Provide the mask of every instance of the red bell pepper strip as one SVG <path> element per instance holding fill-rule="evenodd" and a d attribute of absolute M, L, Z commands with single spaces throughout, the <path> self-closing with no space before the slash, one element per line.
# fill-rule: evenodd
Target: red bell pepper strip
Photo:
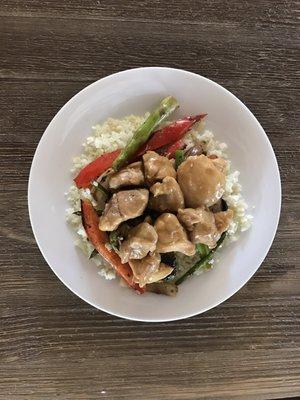
<path fill-rule="evenodd" d="M 176 151 L 182 149 L 184 146 L 184 141 L 181 139 L 179 139 L 179 140 L 171 144 L 165 148 L 163 154 L 169 158 L 174 158 L 175 154 Z"/>
<path fill-rule="evenodd" d="M 103 155 L 97 158 L 81 170 L 77 176 L 74 180 L 78 188 L 88 188 L 93 180 L 97 179 L 99 176 L 112 166 L 114 160 L 117 158 L 121 151 L 120 149 L 111 152 Z"/>
<path fill-rule="evenodd" d="M 208 114 L 198 114 L 200 115 L 187 117 L 180 120 L 178 120 L 171 124 L 164 127 L 153 133 L 153 134 L 146 144 L 137 152 L 136 158 L 142 155 L 147 151 L 151 150 L 155 150 L 164 146 L 168 144 L 173 143 L 183 137 L 190 128 L 197 122 L 204 118 Z"/>
<path fill-rule="evenodd" d="M 138 284 L 133 281 L 133 274 L 131 269 L 128 263 L 122 264 L 119 256 L 113 250 L 109 250 L 106 246 L 108 242 L 107 234 L 99 229 L 99 217 L 89 200 L 81 201 L 82 221 L 85 230 L 89 239 L 92 244 L 102 257 L 114 267 L 117 272 L 127 283 L 131 287 L 143 294 L 144 290 Z"/>

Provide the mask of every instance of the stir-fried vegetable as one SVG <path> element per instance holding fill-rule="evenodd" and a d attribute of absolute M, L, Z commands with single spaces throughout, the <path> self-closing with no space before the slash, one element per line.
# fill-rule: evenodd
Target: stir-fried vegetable
<path fill-rule="evenodd" d="M 118 170 L 124 165 L 131 160 L 143 144 L 147 142 L 152 133 L 158 126 L 161 123 L 170 116 L 170 115 L 179 105 L 176 99 L 172 96 L 168 96 L 161 101 L 157 108 L 153 111 L 149 115 L 141 126 L 137 129 L 132 138 L 121 152 L 116 160 L 114 161 L 113 166 L 114 170 Z"/>
<path fill-rule="evenodd" d="M 108 190 L 100 183 L 96 181 L 94 181 L 93 180 L 92 185 L 96 190 L 97 188 L 97 191 L 102 193 L 107 199 L 109 196 L 109 190 Z"/>
<path fill-rule="evenodd" d="M 226 236 L 226 232 L 224 232 L 221 236 L 217 243 L 216 247 L 212 249 L 193 266 L 183 275 L 178 279 L 174 282 L 178 285 L 182 283 L 185 279 L 199 269 L 207 265 L 208 261 L 212 260 L 213 255 L 223 242 Z"/>
<path fill-rule="evenodd" d="M 164 155 L 169 158 L 174 158 L 175 156 L 176 151 L 182 149 L 185 145 L 183 140 L 181 139 L 180 139 L 175 142 L 170 144 L 170 145 L 166 147 L 164 151 Z"/>
<path fill-rule="evenodd" d="M 199 115 L 187 117 L 176 121 L 154 132 L 150 139 L 149 139 L 145 145 L 140 148 L 136 157 L 143 155 L 146 151 L 158 149 L 162 147 L 178 141 L 181 139 L 194 124 L 204 118 L 208 114 L 199 114 Z"/>
<path fill-rule="evenodd" d="M 151 292 L 158 294 L 162 294 L 170 296 L 174 296 L 176 295 L 178 291 L 178 287 L 174 284 L 161 281 L 159 282 L 157 282 L 149 284 L 146 285 L 146 291 Z"/>
<path fill-rule="evenodd" d="M 98 215 L 96 211 L 93 207 L 90 201 L 86 200 L 82 201 L 81 200 L 82 221 L 84 228 L 91 243 L 103 258 L 107 261 L 114 267 L 117 272 L 127 283 L 129 286 L 143 294 L 144 289 L 140 288 L 138 284 L 134 283 L 133 278 L 133 274 L 129 264 L 122 264 L 120 258 L 113 250 L 109 250 L 107 246 L 108 240 L 107 234 L 99 230 L 99 219 Z"/>
<path fill-rule="evenodd" d="M 185 155 L 186 157 L 193 156 L 198 156 L 204 153 L 204 149 L 202 145 L 200 143 L 189 148 L 185 151 Z"/>
<path fill-rule="evenodd" d="M 200 243 L 197 243 L 196 246 L 197 253 L 202 257 L 206 256 L 209 252 L 210 251 L 208 246 L 204 244 Z"/>
<path fill-rule="evenodd" d="M 175 169 L 177 170 L 180 164 L 184 161 L 185 157 L 184 151 L 182 150 L 176 150 L 175 155 Z"/>
<path fill-rule="evenodd" d="M 119 239 L 119 235 L 118 231 L 111 231 L 109 235 L 109 242 L 113 249 L 115 251 L 119 249 L 120 240 Z"/>
<path fill-rule="evenodd" d="M 209 254 L 210 250 L 208 246 L 204 244 L 200 243 L 197 243 L 196 246 L 196 250 L 197 252 L 200 256 L 202 258 Z M 201 268 L 204 269 L 210 269 L 211 267 L 211 265 L 208 260 L 205 265 L 204 263 Z"/>
<path fill-rule="evenodd" d="M 113 162 L 117 158 L 121 151 L 122 150 L 116 150 L 105 154 L 99 157 L 82 169 L 74 180 L 78 188 L 88 188 L 93 180 L 97 179 L 97 178 L 109 168 L 112 167 Z"/>
<path fill-rule="evenodd" d="M 97 204 L 96 210 L 99 212 L 103 212 L 106 203 L 109 197 L 109 192 L 99 183 L 95 181 L 92 184 L 91 189 L 91 193 Z"/>

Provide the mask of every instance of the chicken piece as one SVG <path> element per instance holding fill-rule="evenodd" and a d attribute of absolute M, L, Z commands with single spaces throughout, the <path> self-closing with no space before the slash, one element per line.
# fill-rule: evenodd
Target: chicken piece
<path fill-rule="evenodd" d="M 99 219 L 99 229 L 103 231 L 113 231 L 123 222 L 130 219 L 135 218 L 143 214 L 148 202 L 149 196 L 148 190 L 144 189 L 135 189 L 133 190 L 128 190 L 122 191 L 115 193 L 106 205 L 104 211 L 102 215 Z"/>
<path fill-rule="evenodd" d="M 194 228 L 197 223 L 198 223 L 202 220 L 204 220 L 206 215 L 210 216 L 211 215 L 204 210 L 205 209 L 199 208 L 195 209 L 191 208 L 187 208 L 185 209 L 179 209 L 178 212 L 177 217 L 180 222 L 185 228 L 186 230 L 191 232 Z"/>
<path fill-rule="evenodd" d="M 138 186 L 143 184 L 145 180 L 142 168 L 142 162 L 138 161 L 127 166 L 121 169 L 121 170 L 110 175 L 108 179 L 108 185 L 110 189 L 118 189 L 125 186 Z"/>
<path fill-rule="evenodd" d="M 174 268 L 163 263 L 160 263 L 158 270 L 152 274 L 153 275 L 149 278 L 147 283 L 152 283 L 157 282 L 165 278 L 173 272 Z"/>
<path fill-rule="evenodd" d="M 227 230 L 232 219 L 233 215 L 232 210 L 226 210 L 228 211 L 216 213 L 214 214 L 208 211 L 206 212 L 212 215 L 209 217 L 206 215 L 202 221 L 196 224 L 191 234 L 191 238 L 194 243 L 200 243 L 208 245 L 209 248 L 213 248 L 216 246 L 217 242 L 221 236 L 221 234 Z M 208 223 L 210 218 L 211 223 L 210 226 Z"/>
<path fill-rule="evenodd" d="M 170 213 L 164 213 L 158 217 L 154 225 L 154 227 L 158 235 L 158 240 L 156 248 L 156 251 L 160 253 L 166 253 L 175 251 L 180 252 L 186 255 L 190 256 L 195 254 L 195 245 L 189 241 L 186 232 L 178 220 L 176 216 Z"/>
<path fill-rule="evenodd" d="M 170 274 L 173 270 L 173 268 L 166 265 L 160 262 L 160 253 L 153 253 L 155 254 L 150 254 L 144 258 L 140 260 L 129 260 L 129 264 L 133 272 L 134 278 L 134 282 L 138 283 L 141 288 L 147 284 L 156 282 L 164 278 Z"/>
<path fill-rule="evenodd" d="M 213 212 L 208 211 L 203 208 L 199 208 L 195 209 L 188 208 L 183 210 L 179 210 L 178 214 L 178 218 L 181 223 L 185 226 L 187 230 L 191 232 L 190 236 L 193 243 L 200 243 L 208 245 L 210 247 L 214 247 L 218 238 L 218 232 L 216 228 L 215 220 Z"/>
<path fill-rule="evenodd" d="M 129 259 L 141 259 L 145 257 L 150 252 L 154 252 L 156 247 L 158 236 L 153 226 L 146 222 L 143 222 L 131 229 L 126 239 L 120 244 L 119 254 L 121 258 L 122 263 L 125 263 L 129 261 Z"/>
<path fill-rule="evenodd" d="M 174 166 L 175 161 L 171 160 L 166 157 L 160 155 L 153 151 L 147 151 L 143 156 L 144 168 L 146 181 L 151 184 L 157 181 L 162 181 L 165 177 L 169 176 L 175 178 L 176 178 L 176 172 Z"/>
<path fill-rule="evenodd" d="M 215 164 L 216 160 L 210 159 L 204 155 L 199 156 L 192 156 L 187 158 L 179 167 L 177 171 L 177 179 L 184 196 L 186 206 L 195 208 L 203 206 L 211 206 L 217 202 L 223 195 L 225 187 L 225 174 L 220 171 L 220 161 L 217 168 Z"/>
<path fill-rule="evenodd" d="M 186 209 L 178 211 L 178 218 L 183 225 L 191 232 L 191 239 L 193 243 L 199 243 L 206 244 L 209 248 L 214 248 L 222 233 L 227 230 L 233 216 L 232 210 L 228 210 L 223 212 L 214 213 L 210 211 L 203 208 L 199 208 L 195 209 L 188 208 Z"/>
<path fill-rule="evenodd" d="M 176 180 L 172 177 L 165 177 L 162 182 L 163 183 L 158 182 L 153 185 L 150 189 L 151 193 L 149 203 L 150 208 L 160 212 L 164 212 L 166 211 L 173 212 L 177 212 L 179 208 L 184 208 L 184 200 L 182 192 L 179 185 Z"/>
<path fill-rule="evenodd" d="M 233 218 L 233 211 L 230 209 L 226 210 L 228 211 L 219 212 L 214 214 L 216 226 L 220 234 L 221 234 L 227 230 Z"/>
<path fill-rule="evenodd" d="M 213 159 L 212 160 L 212 161 L 214 165 L 220 172 L 225 173 L 227 164 L 226 160 L 222 158 L 218 157 L 217 157 Z"/>

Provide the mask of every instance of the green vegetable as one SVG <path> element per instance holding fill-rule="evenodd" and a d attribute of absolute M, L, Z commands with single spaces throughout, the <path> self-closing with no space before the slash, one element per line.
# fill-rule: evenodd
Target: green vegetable
<path fill-rule="evenodd" d="M 213 255 L 223 242 L 226 236 L 226 232 L 224 232 L 221 236 L 217 243 L 216 247 L 211 250 L 193 266 L 182 276 L 174 282 L 178 285 L 182 283 L 188 276 L 192 275 L 195 271 L 199 269 L 207 266 L 207 262 L 211 260 Z"/>
<path fill-rule="evenodd" d="M 174 268 L 173 272 L 165 278 L 164 279 L 165 282 L 172 283 L 176 282 L 182 276 L 190 269 L 192 264 L 190 255 L 189 257 L 181 253 L 175 253 L 175 257 L 174 261 L 172 265 Z M 199 260 L 199 255 L 194 255 L 196 256 L 192 256 L 193 262 L 194 263 Z"/>
<path fill-rule="evenodd" d="M 117 231 L 111 231 L 109 235 L 109 242 L 112 247 L 115 251 L 119 249 L 120 240 L 119 239 L 119 232 Z"/>
<path fill-rule="evenodd" d="M 176 150 L 175 155 L 175 167 L 176 171 L 177 169 L 182 162 L 184 161 L 185 157 L 185 155 L 184 150 Z"/>
<path fill-rule="evenodd" d="M 209 252 L 210 251 L 208 246 L 204 244 L 199 243 L 197 244 L 196 245 L 196 250 L 198 254 L 202 257 L 206 256 Z"/>
<path fill-rule="evenodd" d="M 162 100 L 156 109 L 150 113 L 150 114 L 140 127 L 136 130 L 132 138 L 121 152 L 113 164 L 113 168 L 116 172 L 131 159 L 136 153 L 141 146 L 150 138 L 151 134 L 165 119 L 169 117 L 172 112 L 179 106 L 178 102 L 173 96 L 168 96 Z"/>
<path fill-rule="evenodd" d="M 109 197 L 109 193 L 101 184 L 97 182 L 93 182 L 92 185 L 91 189 L 91 193 L 93 197 L 97 203 L 96 211 L 101 213 L 100 216 L 105 208 L 105 205 Z"/>
<path fill-rule="evenodd" d="M 95 181 L 92 184 L 93 188 L 92 186 L 92 191 L 93 191 L 97 192 L 98 191 L 102 193 L 104 197 L 105 196 L 107 199 L 109 196 L 109 191 L 100 184 L 99 182 Z"/>

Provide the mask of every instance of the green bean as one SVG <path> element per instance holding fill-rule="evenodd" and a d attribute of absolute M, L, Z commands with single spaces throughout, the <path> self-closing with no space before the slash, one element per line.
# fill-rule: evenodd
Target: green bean
<path fill-rule="evenodd" d="M 226 232 L 224 232 L 221 236 L 217 243 L 216 247 L 210 250 L 209 253 L 202 258 L 193 266 L 182 276 L 175 282 L 177 286 L 178 285 L 181 284 L 185 279 L 199 269 L 202 268 L 207 265 L 208 261 L 212 260 L 213 255 L 223 242 L 226 236 Z"/>
<path fill-rule="evenodd" d="M 147 142 L 153 132 L 165 119 L 169 117 L 172 112 L 179 106 L 178 102 L 173 96 L 168 96 L 162 100 L 156 109 L 150 113 L 150 114 L 139 128 L 135 132 L 132 138 L 121 152 L 113 164 L 113 168 L 116 172 L 123 166 L 131 160 L 141 146 L 146 142 Z"/>
<path fill-rule="evenodd" d="M 202 257 L 206 256 L 209 252 L 210 251 L 208 246 L 204 244 L 200 243 L 197 243 L 196 246 L 197 253 Z"/>

